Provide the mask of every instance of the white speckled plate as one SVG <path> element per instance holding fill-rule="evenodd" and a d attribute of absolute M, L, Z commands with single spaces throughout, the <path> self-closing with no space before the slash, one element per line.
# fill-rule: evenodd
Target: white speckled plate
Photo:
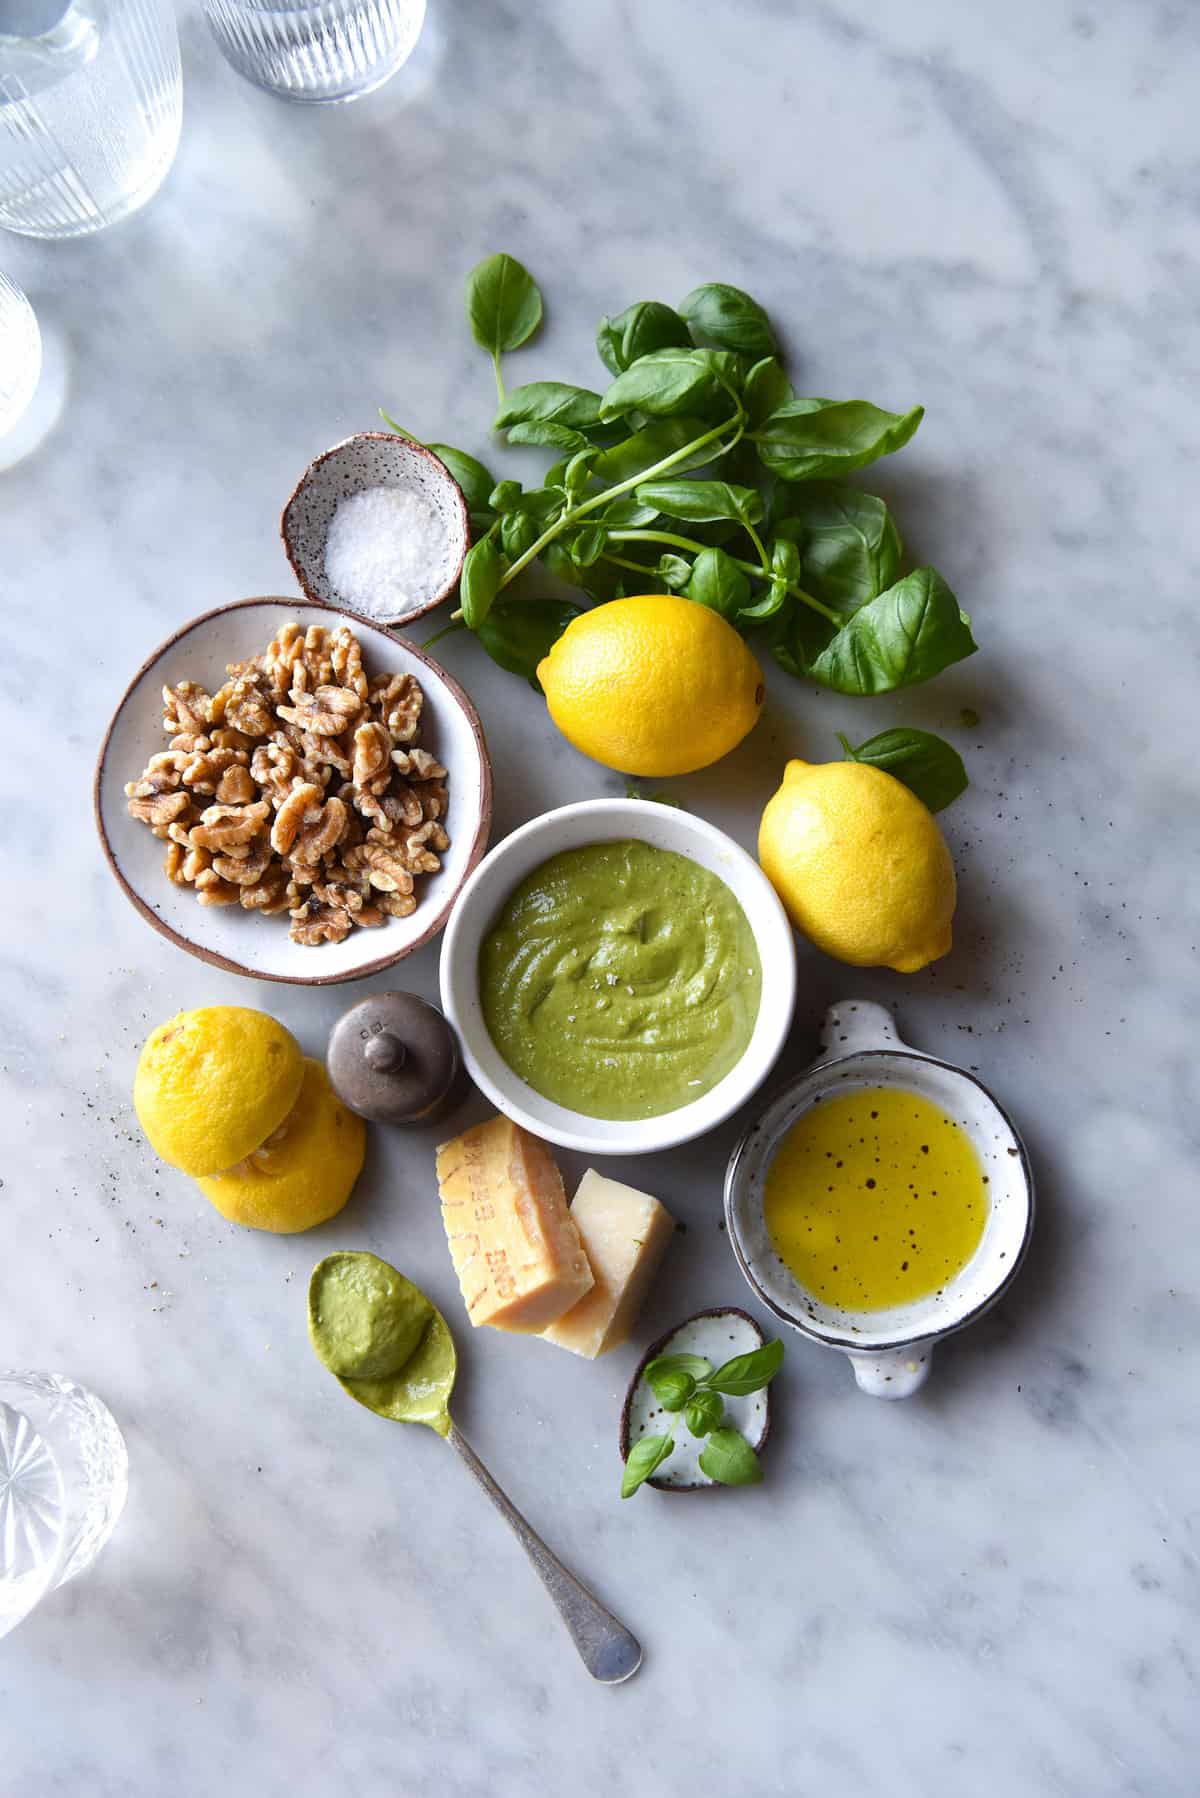
<path fill-rule="evenodd" d="M 329 449 L 310 464 L 287 503 L 281 518 L 281 537 L 303 593 L 318 603 L 341 607 L 347 602 L 330 586 L 325 569 L 325 552 L 329 529 L 339 502 L 348 497 L 374 487 L 409 489 L 432 505 L 442 528 L 441 551 L 431 563 L 421 591 L 401 617 L 381 618 L 376 622 L 408 623 L 435 608 L 454 590 L 470 540 L 468 509 L 462 490 L 438 457 L 422 446 L 391 433 L 360 433 Z"/>
<path fill-rule="evenodd" d="M 843 1001 L 826 1013 L 820 1060 L 776 1095 L 735 1147 L 726 1175 L 725 1206 L 728 1232 L 742 1272 L 760 1299 L 794 1328 L 849 1355 L 859 1387 L 877 1397 L 901 1398 L 916 1390 L 928 1375 L 932 1348 L 938 1339 L 975 1321 L 1003 1294 L 1019 1271 L 1033 1226 L 1034 1185 L 1025 1149 L 1011 1121 L 985 1087 L 968 1071 L 919 1052 L 901 1041 L 888 1010 L 868 1001 Z M 764 1216 L 764 1188 L 768 1168 L 782 1140 L 799 1117 L 824 1097 L 856 1087 L 896 1087 L 921 1094 L 960 1124 L 973 1143 L 988 1179 L 989 1213 L 981 1241 L 967 1266 L 938 1293 L 886 1310 L 853 1312 L 825 1304 L 800 1285 L 773 1247 Z"/>
<path fill-rule="evenodd" d="M 237 601 L 194 619 L 158 648 L 136 674 L 117 707 L 100 751 L 94 782 L 95 817 L 105 855 L 125 894 L 144 918 L 179 947 L 227 971 L 262 979 L 304 985 L 326 985 L 359 978 L 393 965 L 436 934 L 444 924 L 458 891 L 485 851 L 493 808 L 491 767 L 479 717 L 463 690 L 439 665 L 412 644 L 355 615 L 300 599 L 268 597 Z M 417 911 L 373 929 L 353 929 L 344 941 L 306 948 L 289 940 L 287 914 L 266 918 L 238 906 L 203 908 L 191 888 L 174 886 L 163 873 L 164 844 L 127 812 L 124 788 L 167 743 L 162 728 L 161 687 L 190 677 L 212 691 L 224 681 L 226 665 L 260 653 L 282 625 L 291 619 L 330 627 L 349 622 L 359 638 L 368 672 L 410 672 L 420 683 L 425 699 L 420 740 L 448 769 L 449 807 L 446 826 L 451 842 L 440 871 L 419 881 Z"/>

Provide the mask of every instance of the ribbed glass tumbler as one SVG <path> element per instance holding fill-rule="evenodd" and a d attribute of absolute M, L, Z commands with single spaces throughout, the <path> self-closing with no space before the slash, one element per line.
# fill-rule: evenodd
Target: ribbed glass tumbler
<path fill-rule="evenodd" d="M 42 361 L 41 338 L 36 318 L 26 296 L 0 271 L 0 436 L 9 430 L 24 413 L 37 387 Z"/>
<path fill-rule="evenodd" d="M 420 37 L 427 0 L 328 0 L 312 5 L 271 4 L 266 0 L 204 0 L 208 19 L 220 48 L 232 66 L 258 86 L 291 100 L 334 103 L 354 99 L 382 85 L 406 62 Z"/>

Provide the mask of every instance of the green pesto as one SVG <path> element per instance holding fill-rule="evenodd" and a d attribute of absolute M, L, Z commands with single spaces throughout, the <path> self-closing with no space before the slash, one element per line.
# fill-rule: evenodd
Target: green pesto
<path fill-rule="evenodd" d="M 496 1047 L 513 1069 L 542 1095 L 590 1117 L 626 1120 L 654 1117 L 688 1104 L 713 1088 L 739 1061 L 753 1034 L 761 996 L 761 966 L 753 934 L 741 906 L 724 882 L 690 858 L 637 841 L 600 842 L 558 854 L 533 871 L 509 896 L 480 947 L 479 984 L 485 1021 Z"/>
<path fill-rule="evenodd" d="M 310 1279 L 308 1310 L 309 1334 L 315 1353 L 351 1397 L 369 1409 L 392 1420 L 424 1423 L 444 1437 L 450 1428 L 448 1407 L 457 1368 L 453 1339 L 443 1317 L 420 1290 L 386 1262 L 367 1252 L 336 1252 L 317 1264 Z"/>

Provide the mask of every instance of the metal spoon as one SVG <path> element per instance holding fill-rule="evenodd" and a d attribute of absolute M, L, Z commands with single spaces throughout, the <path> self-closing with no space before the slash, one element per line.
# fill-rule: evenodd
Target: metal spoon
<path fill-rule="evenodd" d="M 589 1674 L 600 1683 L 617 1684 L 633 1676 L 642 1662 L 642 1650 L 636 1638 L 555 1555 L 508 1498 L 450 1417 L 449 1404 L 458 1368 L 454 1341 L 445 1320 L 424 1294 L 389 1264 L 366 1252 L 339 1252 L 325 1258 L 314 1270 L 309 1287 L 309 1332 L 316 1353 L 355 1402 L 390 1420 L 425 1424 L 451 1444 L 516 1536 L 559 1613 Z M 371 1377 L 358 1377 L 347 1369 L 369 1367 Z"/>

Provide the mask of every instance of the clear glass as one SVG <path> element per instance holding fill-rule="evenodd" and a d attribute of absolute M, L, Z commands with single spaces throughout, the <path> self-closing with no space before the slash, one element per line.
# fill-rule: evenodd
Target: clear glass
<path fill-rule="evenodd" d="M 42 361 L 41 337 L 36 318 L 26 296 L 0 271 L 0 436 L 4 435 L 24 413 L 37 387 Z"/>
<path fill-rule="evenodd" d="M 106 227 L 142 206 L 159 187 L 174 159 L 181 127 L 182 91 L 178 40 L 171 0 L 74 0 L 47 31 L 0 35 L 0 226 L 38 238 L 74 237 Z"/>
<path fill-rule="evenodd" d="M 0 1372 L 0 1638 L 17 1625 L 46 1594 L 88 1568 L 108 1539 L 125 1505 L 129 1461 L 124 1440 L 112 1415 L 99 1398 L 64 1375 Z"/>
<path fill-rule="evenodd" d="M 204 0 L 209 23 L 223 54 L 235 69 L 257 85 L 283 97 L 301 101 L 332 102 L 351 100 L 380 86 L 407 61 L 419 39 L 425 19 L 426 0 L 328 0 L 312 5 L 270 4 L 268 0 Z"/>

